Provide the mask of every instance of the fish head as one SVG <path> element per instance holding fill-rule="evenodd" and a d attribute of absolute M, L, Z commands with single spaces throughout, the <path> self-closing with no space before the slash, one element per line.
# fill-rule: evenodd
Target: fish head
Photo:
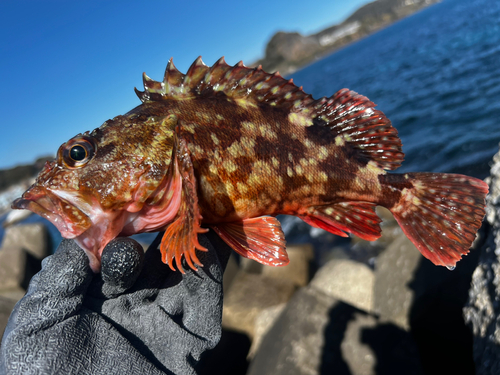
<path fill-rule="evenodd" d="M 141 217 L 140 212 L 144 205 L 153 200 L 166 174 L 170 160 L 169 139 L 164 139 L 160 147 L 154 147 L 160 137 L 168 135 L 156 126 L 144 126 L 142 119 L 134 120 L 134 116 L 118 116 L 91 132 L 79 134 L 60 146 L 55 160 L 46 163 L 33 185 L 11 205 L 15 209 L 27 209 L 47 219 L 55 225 L 64 238 L 74 239 L 89 257 L 91 268 L 97 273 L 100 269 L 100 256 L 107 243 L 122 233 L 126 226 L 126 235 L 138 233 L 144 228 L 133 223 Z"/>

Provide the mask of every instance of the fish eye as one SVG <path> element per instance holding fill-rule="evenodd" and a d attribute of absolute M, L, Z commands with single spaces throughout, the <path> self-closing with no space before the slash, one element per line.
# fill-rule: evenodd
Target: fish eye
<path fill-rule="evenodd" d="M 84 160 L 87 156 L 87 152 L 83 146 L 77 144 L 70 149 L 69 155 L 72 160 L 76 161 L 80 161 Z"/>
<path fill-rule="evenodd" d="M 93 157 L 95 153 L 96 149 L 95 143 L 92 138 L 84 136 L 80 136 L 82 137 L 74 138 L 61 147 L 59 154 L 59 157 L 66 167 L 71 168 L 78 168 L 82 167 L 88 163 Z"/>

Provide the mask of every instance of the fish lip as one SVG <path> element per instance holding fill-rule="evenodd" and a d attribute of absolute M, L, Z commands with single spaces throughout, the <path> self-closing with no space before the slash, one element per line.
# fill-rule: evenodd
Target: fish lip
<path fill-rule="evenodd" d="M 33 186 L 20 197 L 14 201 L 11 206 L 14 209 L 24 209 L 29 210 L 50 221 L 61 233 L 62 237 L 70 239 L 79 236 L 91 226 L 90 218 L 76 206 L 52 193 L 47 189 L 37 186 Z"/>

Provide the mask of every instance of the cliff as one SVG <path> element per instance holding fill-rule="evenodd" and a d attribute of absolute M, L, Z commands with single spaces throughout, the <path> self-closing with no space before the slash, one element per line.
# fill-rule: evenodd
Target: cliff
<path fill-rule="evenodd" d="M 304 36 L 296 32 L 287 32 L 281 31 L 276 33 L 267 44 L 264 58 L 255 62 L 252 66 L 262 65 L 264 70 L 270 72 L 279 71 L 284 75 L 289 74 L 311 62 L 344 46 L 368 35 L 380 29 L 429 5 L 439 2 L 439 0 L 377 0 L 360 8 L 340 24 L 329 27 L 313 35 Z"/>

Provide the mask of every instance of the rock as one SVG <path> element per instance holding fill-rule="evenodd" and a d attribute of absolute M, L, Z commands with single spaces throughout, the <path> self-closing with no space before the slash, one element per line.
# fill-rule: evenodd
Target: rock
<path fill-rule="evenodd" d="M 224 272 L 223 283 L 223 291 L 226 296 L 231 286 L 233 281 L 237 274 L 239 270 L 239 266 L 236 259 L 235 253 L 233 252 L 230 256 Z"/>
<path fill-rule="evenodd" d="M 413 278 L 415 271 L 421 260 L 421 256 L 416 248 L 404 234 L 400 234 L 394 242 L 384 251 L 379 255 L 376 261 L 374 291 L 374 311 L 380 316 L 383 321 L 391 322 L 406 330 L 410 328 L 409 317 L 409 313 L 413 298 L 413 292 L 408 285 Z"/>
<path fill-rule="evenodd" d="M 245 258 L 240 256 L 239 261 L 239 265 L 240 269 L 248 273 L 257 274 L 261 274 L 263 269 L 265 266 L 262 264 L 252 259 Z"/>
<path fill-rule="evenodd" d="M 485 239 L 480 251 L 479 263 L 473 274 L 469 294 L 469 299 L 467 305 L 464 309 L 464 316 L 467 323 L 472 327 L 473 337 L 473 353 L 477 375 L 500 374 L 500 306 L 498 302 L 500 298 L 500 176 L 500 152 L 493 157 L 494 164 L 491 169 L 491 176 L 488 182 L 490 186 L 490 193 L 487 198 L 487 207 Z"/>
<path fill-rule="evenodd" d="M 5 231 L 0 252 L 0 296 L 8 297 L 16 300 L 21 298 L 25 293 L 31 279 L 41 268 L 41 260 L 48 255 L 48 234 L 44 224 L 27 224 L 25 225 L 9 226 Z"/>
<path fill-rule="evenodd" d="M 12 299 L 6 298 L 0 296 L 0 341 L 2 337 L 10 315 L 17 301 Z"/>
<path fill-rule="evenodd" d="M 310 284 L 310 285 L 326 294 L 360 309 L 369 312 L 373 310 L 373 289 L 375 280 L 373 271 L 367 266 L 361 263 L 345 259 L 333 259 L 323 266 L 316 274 Z"/>
<path fill-rule="evenodd" d="M 443 267 L 436 266 L 422 256 L 412 243 L 402 234 L 376 259 L 375 268 L 374 310 L 381 322 L 394 324 L 403 329 L 411 332 L 417 346 L 423 370 L 426 374 L 443 373 L 474 373 L 471 349 L 472 339 L 461 313 L 467 299 L 467 290 L 477 258 L 477 252 L 473 252 L 461 260 L 454 271 L 450 271 Z"/>
<path fill-rule="evenodd" d="M 29 224 L 10 226 L 5 229 L 5 232 L 1 247 L 10 247 L 14 246 L 23 248 L 36 259 L 41 260 L 48 255 L 48 235 L 46 227 L 40 223 L 36 223 L 34 224 Z"/>
<path fill-rule="evenodd" d="M 287 374 L 318 374 L 322 361 L 322 350 L 325 345 L 325 329 L 331 320 L 330 311 L 335 311 L 335 307 L 342 305 L 338 300 L 312 287 L 300 288 L 285 308 L 276 324 L 271 328 L 263 340 L 250 366 L 248 375 L 258 375 L 271 374 L 276 375 Z M 335 339 L 339 340 L 343 336 L 341 331 Z M 337 353 L 337 359 L 341 360 L 340 349 Z M 336 323 L 340 323 L 340 319 L 335 319 Z"/>
<path fill-rule="evenodd" d="M 4 289 L 0 290 L 0 297 L 2 297 L 16 301 L 18 301 L 22 298 L 23 298 L 26 293 L 25 289 L 21 287 L 16 287 L 14 288 L 8 289 Z"/>
<path fill-rule="evenodd" d="M 21 286 L 25 281 L 25 272 L 27 261 L 27 254 L 21 247 L 9 246 L 7 247 L 3 247 L 0 251 L 0 290 L 4 290 L 15 289 Z"/>
<path fill-rule="evenodd" d="M 258 350 L 263 339 L 268 332 L 278 319 L 286 306 L 286 302 L 281 304 L 264 309 L 256 316 L 255 323 L 255 328 L 254 335 L 251 347 L 247 357 L 252 358 Z"/>
<path fill-rule="evenodd" d="M 310 271 L 311 265 L 310 263 L 314 257 L 314 251 L 312 245 L 308 244 L 300 245 L 287 246 L 287 251 L 290 262 L 289 264 L 283 267 L 278 267 L 264 266 L 262 270 L 262 275 L 267 277 L 276 278 L 283 280 L 288 280 L 295 284 L 298 287 L 307 285 L 310 279 Z"/>
<path fill-rule="evenodd" d="M 308 375 L 333 374 L 350 375 L 393 374 L 399 373 L 412 374 L 422 374 L 415 347 L 410 334 L 391 324 L 381 324 L 375 316 L 365 313 L 311 286 L 300 289 L 288 303 L 274 325 L 263 339 L 249 368 L 248 375 L 282 375 L 299 374 Z"/>
<path fill-rule="evenodd" d="M 255 320 L 259 313 L 264 309 L 284 303 L 289 300 L 296 289 L 295 285 L 288 280 L 283 280 L 267 277 L 260 275 L 247 273 L 244 271 L 239 271 L 235 277 L 228 292 L 224 297 L 223 324 L 224 328 L 246 333 L 252 339 L 255 332 Z"/>

